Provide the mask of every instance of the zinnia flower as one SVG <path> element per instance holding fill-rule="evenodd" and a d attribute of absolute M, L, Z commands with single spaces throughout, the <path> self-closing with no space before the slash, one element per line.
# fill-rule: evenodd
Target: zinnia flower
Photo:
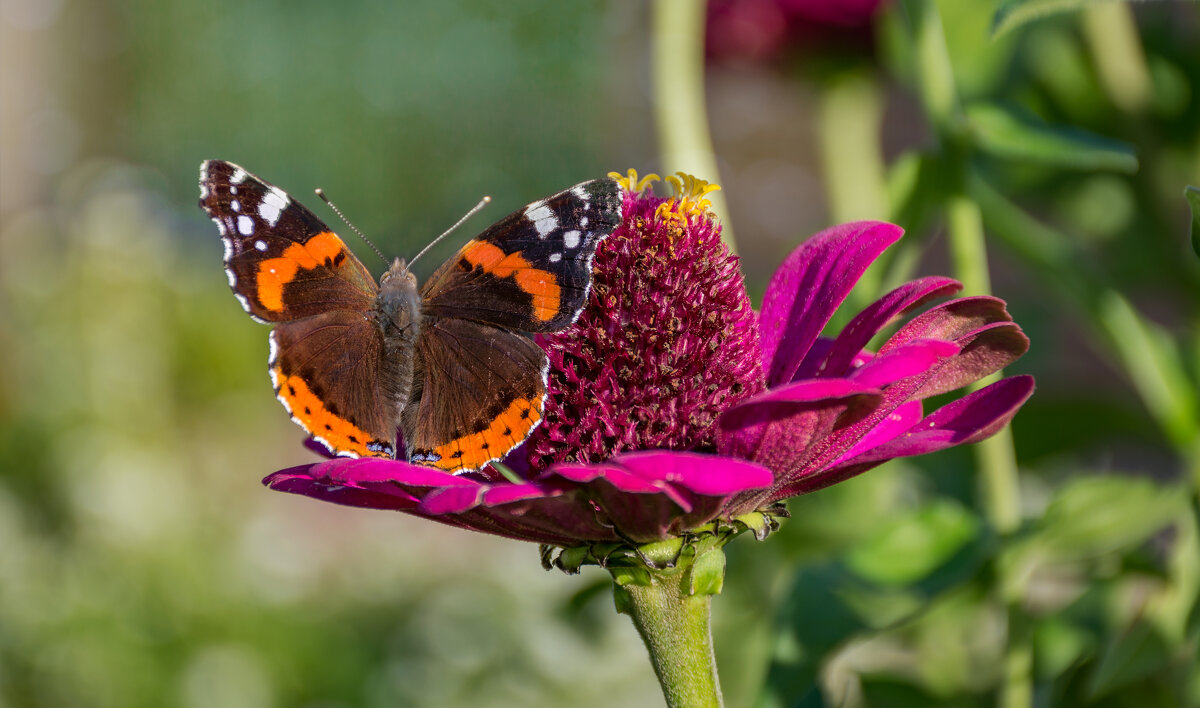
<path fill-rule="evenodd" d="M 903 233 L 897 226 L 875 222 L 848 223 L 817 234 L 794 251 L 770 281 L 759 316 L 750 307 L 736 259 L 724 246 L 704 195 L 717 187 L 687 176 L 670 179 L 676 195 L 657 198 L 632 170 L 624 179 L 623 223 L 597 250 L 590 301 L 578 322 L 568 330 L 542 338 L 552 368 L 543 424 L 506 462 L 522 475 L 493 468 L 459 477 L 397 460 L 340 458 L 280 471 L 263 480 L 269 487 L 348 505 L 401 511 L 451 525 L 562 548 L 624 548 L 712 531 L 725 540 L 748 527 L 763 536 L 782 512 L 777 502 L 846 479 L 892 458 L 920 454 L 985 439 L 1006 424 L 1034 389 L 1031 377 L 1007 378 L 924 415 L 922 400 L 966 386 L 1004 367 L 1026 351 L 1029 342 L 997 298 L 983 296 L 949 300 L 910 320 L 873 352 L 866 348 L 875 335 L 900 316 L 962 287 L 950 278 L 925 278 L 899 287 L 862 312 L 836 337 L 821 337 L 822 331 L 865 269 Z M 601 557 L 588 553 L 554 559 L 564 569 Z"/>

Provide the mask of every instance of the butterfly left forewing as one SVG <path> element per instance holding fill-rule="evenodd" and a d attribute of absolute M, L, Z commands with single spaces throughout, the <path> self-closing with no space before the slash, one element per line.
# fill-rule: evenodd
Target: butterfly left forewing
<path fill-rule="evenodd" d="M 210 159 L 202 164 L 200 176 L 201 206 L 217 225 L 225 247 L 225 267 L 231 288 L 245 310 L 255 319 L 265 322 L 285 322 L 337 309 L 364 311 L 373 307 L 377 288 L 369 272 L 334 232 L 309 210 L 282 190 L 230 162 Z"/>
<path fill-rule="evenodd" d="M 422 289 L 425 313 L 432 316 L 464 318 L 529 332 L 558 331 L 573 323 L 586 303 L 591 281 L 591 266 L 597 245 L 619 225 L 622 196 L 618 183 L 608 178 L 585 182 L 531 204 L 497 222 L 467 244 L 428 279 Z"/>
<path fill-rule="evenodd" d="M 411 461 L 455 473 L 478 469 L 491 461 L 498 460 L 520 444 L 539 423 L 547 385 L 548 362 L 545 353 L 527 337 L 495 326 L 453 318 L 427 321 L 416 343 L 417 369 L 413 396 L 403 414 L 402 426 Z"/>

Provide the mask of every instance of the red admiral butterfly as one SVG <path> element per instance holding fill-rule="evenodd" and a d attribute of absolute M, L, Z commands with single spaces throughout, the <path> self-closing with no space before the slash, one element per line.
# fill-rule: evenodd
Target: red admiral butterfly
<path fill-rule="evenodd" d="M 502 457 L 522 442 L 539 423 L 547 387 L 548 358 L 526 333 L 561 331 L 575 321 L 587 300 L 596 245 L 613 231 L 620 221 L 621 192 L 613 179 L 591 180 L 529 205 L 498 221 L 466 244 L 420 287 L 403 259 L 397 259 L 376 284 L 365 266 L 318 217 L 283 191 L 227 161 L 205 161 L 200 170 L 201 206 L 216 223 L 224 241 L 226 273 L 236 298 L 255 320 L 276 325 L 270 336 L 269 371 L 277 396 L 294 420 L 333 453 L 346 456 L 395 457 L 397 427 L 402 435 L 409 461 L 453 472 L 472 471 Z"/>

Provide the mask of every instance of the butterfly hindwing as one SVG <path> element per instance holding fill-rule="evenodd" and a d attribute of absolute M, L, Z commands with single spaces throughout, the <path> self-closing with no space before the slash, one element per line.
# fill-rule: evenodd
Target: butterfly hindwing
<path fill-rule="evenodd" d="M 441 317 L 456 317 L 491 323 L 508 329 L 536 332 L 559 331 L 574 322 L 585 304 L 591 281 L 592 260 L 598 243 L 615 229 L 620 220 L 621 194 L 618 184 L 610 178 L 584 182 L 506 216 L 469 242 L 426 281 L 422 289 L 425 314 Z"/>
<path fill-rule="evenodd" d="M 460 319 L 427 320 L 416 343 L 416 376 L 413 396 L 404 412 L 402 424 L 411 461 L 451 472 L 472 471 L 500 458 L 520 444 L 539 423 L 547 384 L 548 360 L 541 348 L 527 337 L 497 327 Z"/>
<path fill-rule="evenodd" d="M 388 364 L 381 355 L 384 349 L 380 330 L 370 315 L 346 310 L 337 310 L 277 326 L 271 334 L 270 374 L 277 396 L 296 422 L 335 454 L 362 457 L 394 457 L 398 415 L 395 406 L 378 382 L 388 373 L 384 369 Z"/>
<path fill-rule="evenodd" d="M 201 196 L 200 204 L 217 225 L 225 245 L 225 266 L 231 288 L 248 313 L 260 321 L 284 322 L 339 309 L 365 311 L 373 307 L 377 288 L 369 272 L 338 236 L 310 211 L 283 191 L 229 162 L 212 160 L 202 163 L 200 180 Z"/>

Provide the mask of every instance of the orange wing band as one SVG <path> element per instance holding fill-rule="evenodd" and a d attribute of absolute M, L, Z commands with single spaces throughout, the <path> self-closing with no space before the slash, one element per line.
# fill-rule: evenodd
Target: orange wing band
<path fill-rule="evenodd" d="M 280 368 L 275 367 L 273 379 L 279 384 L 278 397 L 288 410 L 294 420 L 329 447 L 339 453 L 350 453 L 360 457 L 391 457 L 391 442 L 375 440 L 372 436 L 349 421 L 328 410 L 324 403 L 312 392 L 304 380 L 298 376 L 284 376 Z"/>
<path fill-rule="evenodd" d="M 495 245 L 481 241 L 473 240 L 464 247 L 462 255 L 472 266 L 481 267 L 483 271 L 500 278 L 513 277 L 518 287 L 531 296 L 535 317 L 542 321 L 549 321 L 558 314 L 561 301 L 561 289 L 554 274 L 534 267 L 518 253 L 508 254 Z"/>
<path fill-rule="evenodd" d="M 478 469 L 488 462 L 498 459 L 520 444 L 541 418 L 541 397 L 516 400 L 483 431 L 463 436 L 433 449 L 429 454 L 413 461 L 450 472 Z"/>
<path fill-rule="evenodd" d="M 299 269 L 311 270 L 324 265 L 337 265 L 344 257 L 345 247 L 341 240 L 332 232 L 323 232 L 310 238 L 303 244 L 297 243 L 290 245 L 281 256 L 263 260 L 259 265 L 256 276 L 257 284 L 257 297 L 261 305 L 268 310 L 278 312 L 284 310 L 283 295 L 284 286 L 294 281 Z"/>

